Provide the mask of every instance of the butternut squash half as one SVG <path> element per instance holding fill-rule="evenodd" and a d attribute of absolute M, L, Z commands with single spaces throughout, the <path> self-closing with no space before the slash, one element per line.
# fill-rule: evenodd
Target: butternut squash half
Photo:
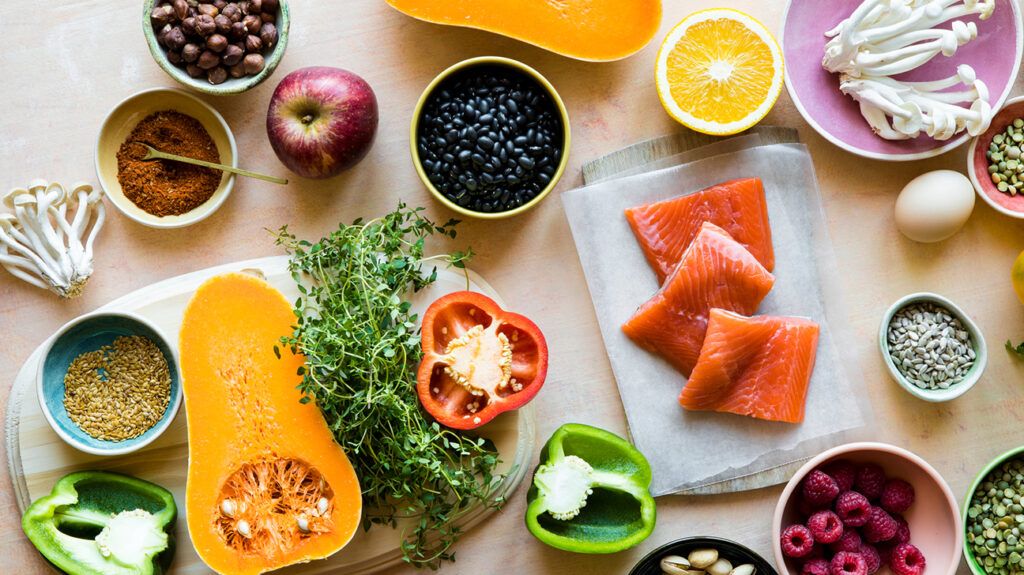
<path fill-rule="evenodd" d="M 305 358 L 280 348 L 280 359 L 274 349 L 280 337 L 290 334 L 295 317 L 283 295 L 261 279 L 241 274 L 228 274 L 209 279 L 195 293 L 186 310 L 180 333 L 180 360 L 188 427 L 189 461 L 186 494 L 187 523 L 192 542 L 200 557 L 213 570 L 224 575 L 254 575 L 296 563 L 325 558 L 347 545 L 359 525 L 362 506 L 359 483 L 347 456 L 336 442 L 314 402 L 302 404 L 297 387 Z"/>
<path fill-rule="evenodd" d="M 473 28 L 488 31 L 520 40 L 568 57 L 589 61 L 610 61 L 624 58 L 637 52 L 649 43 L 659 28 L 662 12 L 660 0 L 386 0 L 391 6 L 412 17 L 432 23 Z"/>

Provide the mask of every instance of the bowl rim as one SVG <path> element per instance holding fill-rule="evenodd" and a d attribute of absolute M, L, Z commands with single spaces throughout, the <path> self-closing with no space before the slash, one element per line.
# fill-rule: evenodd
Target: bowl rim
<path fill-rule="evenodd" d="M 639 575 L 638 569 L 647 562 L 668 552 L 670 548 L 685 544 L 713 544 L 722 545 L 747 554 L 762 562 L 769 570 L 763 574 L 759 568 L 758 573 L 762 575 L 778 575 L 778 572 L 771 563 L 760 554 L 740 543 L 726 538 L 715 536 L 689 536 L 667 542 L 653 549 L 644 555 L 629 571 L 627 575 Z"/>
<path fill-rule="evenodd" d="M 121 214 L 136 222 L 151 228 L 172 229 L 186 227 L 204 220 L 216 213 L 232 193 L 237 178 L 235 174 L 229 174 L 224 184 L 224 193 L 213 203 L 205 214 L 187 217 L 199 207 L 180 215 L 177 221 L 163 221 L 156 216 L 140 216 L 128 211 L 120 204 L 121 200 L 109 194 L 100 170 L 100 143 L 110 127 L 110 122 L 117 111 L 135 99 L 168 92 L 193 100 L 212 114 L 226 134 L 232 156 L 231 166 L 238 168 L 238 152 L 236 139 L 226 120 L 214 107 L 192 93 L 176 87 L 156 87 L 142 90 L 125 97 L 112 107 L 102 123 L 96 139 L 94 158 L 94 166 L 99 184 L 108 199 Z M 124 201 L 131 202 L 125 196 Z"/>
<path fill-rule="evenodd" d="M 905 162 L 926 159 L 941 155 L 962 146 L 971 137 L 965 132 L 943 145 L 930 150 L 909 154 L 884 153 L 865 150 L 844 142 L 841 138 L 832 134 L 823 128 L 808 112 L 792 85 L 790 74 L 791 66 L 786 65 L 785 70 L 785 85 L 790 97 L 801 116 L 819 135 L 834 145 L 845 151 L 864 158 L 892 162 Z M 1015 50 L 1015 59 L 1011 76 L 1003 92 L 991 107 L 997 110 L 1002 108 L 1013 89 L 1022 64 L 1022 50 Z M 1016 0 L 1010 0 L 1009 3 L 1014 13 L 1016 47 L 1024 46 L 1024 25 L 1021 18 L 1021 9 Z M 785 57 L 785 31 L 791 8 L 795 0 L 787 0 L 782 19 L 779 40 L 780 46 Z"/>
<path fill-rule="evenodd" d="M 985 203 L 995 210 L 1000 213 L 1016 219 L 1024 219 L 1024 211 L 1017 211 L 1011 210 L 995 202 L 984 190 L 984 186 L 978 177 L 975 166 L 973 161 L 979 141 L 989 135 L 991 128 L 983 133 L 972 138 L 968 150 L 966 162 L 967 162 L 967 172 L 976 193 Z M 1020 95 L 1006 100 L 994 115 L 993 120 L 1001 114 L 1007 107 L 1024 102 L 1024 95 Z"/>
<path fill-rule="evenodd" d="M 945 496 L 947 504 L 953 512 L 955 540 L 953 548 L 958 550 L 955 559 L 947 569 L 943 575 L 955 575 L 959 566 L 963 551 L 964 529 L 958 501 L 947 482 L 937 470 L 921 457 L 906 449 L 890 444 L 879 442 L 855 442 L 837 446 L 824 451 L 806 462 L 787 483 L 776 505 L 772 521 L 772 547 L 776 565 L 781 575 L 791 575 L 786 563 L 786 558 L 782 553 L 779 539 L 782 529 L 782 522 L 787 504 L 799 484 L 808 473 L 826 461 L 842 455 L 860 451 L 873 451 L 887 453 L 901 457 L 916 465 L 930 476 Z"/>
<path fill-rule="evenodd" d="M 67 322 L 52 334 L 43 345 L 40 355 L 39 366 L 36 373 L 36 393 L 40 408 L 51 429 L 68 445 L 80 451 L 94 455 L 105 456 L 118 456 L 138 451 L 153 442 L 167 430 L 177 416 L 181 406 L 183 394 L 181 384 L 177 389 L 177 393 L 173 393 L 165 413 L 170 413 L 170 417 L 163 418 L 155 425 L 143 433 L 143 439 L 126 447 L 96 448 L 82 443 L 67 433 L 58 425 L 48 407 L 44 395 L 44 379 L 43 375 L 45 362 L 56 341 L 69 330 L 78 325 L 100 317 L 114 317 L 125 318 L 143 325 L 152 330 L 171 354 L 170 368 L 180 380 L 181 375 L 178 366 L 178 354 L 164 333 L 152 322 L 135 313 L 120 311 L 110 311 L 98 310 L 77 317 Z"/>
<path fill-rule="evenodd" d="M 437 200 L 451 210 L 468 217 L 493 220 L 506 218 L 521 214 L 535 207 L 557 186 L 567 167 L 571 142 L 571 128 L 567 108 L 554 86 L 537 70 L 519 60 L 498 56 L 479 56 L 457 62 L 441 72 L 430 82 L 421 94 L 414 108 L 410 129 L 410 150 L 415 170 L 422 182 Z M 429 180 L 420 160 L 417 144 L 417 135 L 420 117 L 426 101 L 440 83 L 453 74 L 466 68 L 488 64 L 509 67 L 520 71 L 535 79 L 549 94 L 559 111 L 563 126 L 563 136 L 561 160 L 550 182 L 540 193 L 527 203 L 514 209 L 500 212 L 478 212 L 461 207 L 445 197 Z"/>
<path fill-rule="evenodd" d="M 144 36 L 151 55 L 160 68 L 170 77 L 182 85 L 189 87 L 199 92 L 217 96 L 234 95 L 250 90 L 260 84 L 272 75 L 282 60 L 288 41 L 290 26 L 290 11 L 287 0 L 279 0 L 279 13 L 277 21 L 278 33 L 278 42 L 269 55 L 265 56 L 265 68 L 254 76 L 229 80 L 219 85 L 210 84 L 208 81 L 192 78 L 182 69 L 175 66 L 169 62 L 163 49 L 156 40 L 156 34 L 150 21 L 150 13 L 157 0 L 144 0 L 143 5 L 142 20 Z M 231 80 L 242 80 L 242 82 L 232 82 Z"/>
<path fill-rule="evenodd" d="M 953 400 L 967 393 L 979 382 L 983 373 L 987 367 L 987 344 L 980 328 L 964 310 L 948 298 L 932 292 L 916 292 L 901 297 L 889 307 L 883 316 L 879 329 L 878 343 L 880 351 L 890 376 L 906 391 L 912 395 L 927 402 L 939 403 Z M 938 304 L 946 308 L 962 321 L 974 342 L 976 355 L 975 363 L 963 381 L 947 389 L 928 390 L 919 388 L 904 377 L 896 367 L 888 352 L 887 330 L 893 316 L 902 308 L 915 302 L 929 302 Z"/>
<path fill-rule="evenodd" d="M 1024 444 L 1004 452 L 988 462 L 976 476 L 967 490 L 961 512 L 961 519 L 963 526 L 963 546 L 962 553 L 967 566 L 974 575 L 989 575 L 986 571 L 979 566 L 973 551 L 970 547 L 966 537 L 969 508 L 975 491 L 985 478 L 999 465 L 1024 453 Z"/>

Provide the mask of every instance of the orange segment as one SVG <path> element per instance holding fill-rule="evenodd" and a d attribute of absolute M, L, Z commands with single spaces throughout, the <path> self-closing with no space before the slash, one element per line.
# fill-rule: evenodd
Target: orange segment
<path fill-rule="evenodd" d="M 694 130 L 714 135 L 727 135 L 748 129 L 762 119 L 772 107 L 781 93 L 783 65 L 781 51 L 771 34 L 756 20 L 738 11 L 727 9 L 713 9 L 694 13 L 682 21 L 668 34 L 660 50 L 656 67 L 656 81 L 662 104 L 673 118 Z"/>

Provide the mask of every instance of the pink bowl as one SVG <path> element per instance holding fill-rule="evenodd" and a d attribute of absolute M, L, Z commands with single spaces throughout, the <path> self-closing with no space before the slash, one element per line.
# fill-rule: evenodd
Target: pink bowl
<path fill-rule="evenodd" d="M 917 455 L 898 447 L 881 443 L 851 443 L 828 450 L 809 461 L 793 476 L 782 493 L 773 518 L 773 546 L 775 559 L 780 575 L 799 575 L 799 568 L 783 555 L 779 541 L 783 528 L 799 521 L 795 493 L 806 474 L 833 459 L 846 459 L 855 463 L 875 463 L 881 466 L 889 477 L 904 479 L 915 488 L 916 502 L 904 516 L 910 525 L 912 543 L 921 550 L 927 561 L 926 574 L 931 575 L 954 575 L 960 562 L 963 544 L 963 530 L 958 504 L 949 486 L 937 471 Z"/>
<path fill-rule="evenodd" d="M 989 130 L 972 140 L 968 155 L 968 173 L 978 195 L 982 199 L 997 211 L 1015 218 L 1024 219 L 1024 193 L 1013 196 L 1000 192 L 992 182 L 988 172 L 988 162 L 986 154 L 994 136 L 1003 132 L 1014 119 L 1024 118 L 1024 96 L 1009 99 L 1004 106 L 996 115 Z"/>
<path fill-rule="evenodd" d="M 786 85 L 793 101 L 804 118 L 819 134 L 844 150 L 868 158 L 895 161 L 906 161 L 933 157 L 962 145 L 969 138 L 965 133 L 944 142 L 934 140 L 924 135 L 912 140 L 890 141 L 876 136 L 860 113 L 856 101 L 838 91 L 838 75 L 831 74 L 822 68 L 821 63 L 827 38 L 823 34 L 850 15 L 864 0 L 789 0 L 785 13 L 781 42 L 785 61 Z M 974 15 L 964 21 L 977 22 L 979 37 L 959 49 L 954 58 L 937 57 L 925 65 L 904 76 L 907 80 L 933 80 L 954 75 L 959 64 L 970 64 L 989 89 L 992 107 L 997 110 L 1007 98 L 1020 67 L 1024 38 L 1018 4 L 1015 0 L 999 0 L 991 17 L 982 22 Z"/>

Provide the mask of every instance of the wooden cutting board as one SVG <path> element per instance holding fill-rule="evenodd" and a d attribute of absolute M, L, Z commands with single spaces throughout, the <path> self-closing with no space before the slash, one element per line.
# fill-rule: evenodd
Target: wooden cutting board
<path fill-rule="evenodd" d="M 59 478 L 74 471 L 88 469 L 110 470 L 138 476 L 168 488 L 175 496 L 179 511 L 176 535 L 178 546 L 171 571 L 175 575 L 210 574 L 192 546 L 187 532 L 184 501 L 188 451 L 184 405 L 168 430 L 150 445 L 134 453 L 115 457 L 100 457 L 78 451 L 66 444 L 52 431 L 40 409 L 36 393 L 36 376 L 41 354 L 41 345 L 22 367 L 13 385 L 5 425 L 5 439 L 9 460 L 9 469 L 19 509 L 23 512 L 30 502 L 48 493 Z M 247 261 L 215 267 L 165 280 L 127 295 L 104 306 L 101 310 L 133 312 L 155 323 L 175 348 L 183 312 L 195 289 L 209 277 L 233 271 L 249 271 L 260 274 L 292 301 L 299 295 L 287 267 L 287 257 L 281 256 Z M 395 565 L 401 561 L 402 525 L 395 529 L 375 525 L 368 533 L 360 529 L 350 544 L 340 552 L 325 560 L 291 567 L 274 573 L 365 575 Z M 508 474 L 497 494 L 509 494 L 518 487 L 525 475 L 534 450 L 535 425 L 533 408 L 528 406 L 519 411 L 503 414 L 482 429 L 482 433 L 494 441 L 503 459 L 499 472 Z M 467 278 L 460 273 L 439 269 L 437 282 L 413 296 L 413 309 L 422 312 L 436 297 L 467 288 Z M 464 531 L 471 529 L 494 511 L 476 505 L 457 521 Z M 503 305 L 497 293 L 478 275 L 469 271 L 469 289 L 486 294 Z"/>

